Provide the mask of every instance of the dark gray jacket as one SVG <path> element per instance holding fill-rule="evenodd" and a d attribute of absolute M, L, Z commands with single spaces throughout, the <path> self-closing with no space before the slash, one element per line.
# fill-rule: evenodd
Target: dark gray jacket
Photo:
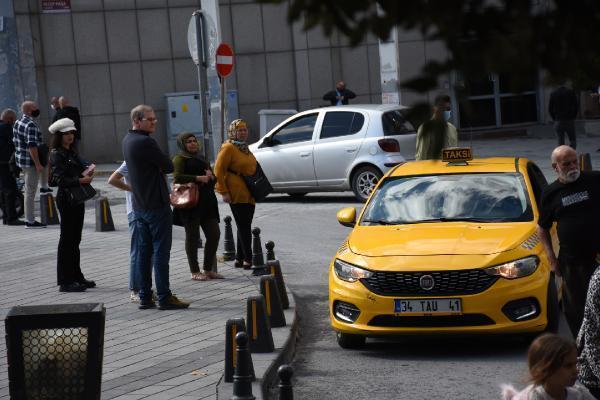
<path fill-rule="evenodd" d="M 149 133 L 139 130 L 130 130 L 123 140 L 122 145 L 123 154 L 128 168 L 129 178 L 128 178 L 132 191 L 132 203 L 134 211 L 146 211 L 153 210 L 169 206 L 169 192 L 164 175 L 173 172 L 173 164 L 167 154 L 163 153 L 154 139 L 149 136 Z"/>

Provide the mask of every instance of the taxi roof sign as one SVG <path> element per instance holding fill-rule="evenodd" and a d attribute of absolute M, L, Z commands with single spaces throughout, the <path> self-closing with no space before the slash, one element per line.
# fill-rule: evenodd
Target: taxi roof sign
<path fill-rule="evenodd" d="M 472 160 L 472 152 L 470 147 L 455 147 L 451 148 L 446 148 L 442 149 L 442 161 L 454 164 L 466 164 L 466 162 Z"/>

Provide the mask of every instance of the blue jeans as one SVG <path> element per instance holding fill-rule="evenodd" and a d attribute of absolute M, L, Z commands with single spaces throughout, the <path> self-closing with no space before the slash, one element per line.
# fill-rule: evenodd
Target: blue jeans
<path fill-rule="evenodd" d="M 130 251 L 130 259 L 129 282 L 129 290 L 139 292 L 141 285 L 141 265 L 139 265 L 140 258 L 138 256 L 138 247 L 141 239 L 137 228 L 135 214 L 131 211 L 127 216 L 130 235 L 131 236 Z"/>
<path fill-rule="evenodd" d="M 170 253 L 172 241 L 172 211 L 168 205 L 163 208 L 144 211 L 134 210 L 136 236 L 140 240 L 137 242 L 138 254 L 137 254 L 140 276 L 140 298 L 141 302 L 147 302 L 151 301 L 152 289 L 152 268 L 154 271 L 155 282 L 159 303 L 166 301 L 171 294 L 169 280 L 169 267 Z"/>

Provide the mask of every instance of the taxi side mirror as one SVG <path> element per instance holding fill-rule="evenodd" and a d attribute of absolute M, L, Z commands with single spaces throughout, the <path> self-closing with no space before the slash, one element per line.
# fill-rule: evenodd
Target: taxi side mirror
<path fill-rule="evenodd" d="M 356 222 L 356 209 L 353 207 L 349 207 L 339 210 L 336 215 L 338 222 L 342 225 L 348 227 L 354 227 L 354 226 Z"/>

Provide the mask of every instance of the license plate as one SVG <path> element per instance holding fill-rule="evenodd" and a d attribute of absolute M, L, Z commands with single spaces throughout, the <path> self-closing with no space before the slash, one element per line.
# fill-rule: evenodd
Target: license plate
<path fill-rule="evenodd" d="M 462 314 L 462 306 L 460 298 L 454 298 L 450 299 L 395 299 L 394 314 L 406 315 L 410 314 L 415 315 L 451 315 Z"/>

